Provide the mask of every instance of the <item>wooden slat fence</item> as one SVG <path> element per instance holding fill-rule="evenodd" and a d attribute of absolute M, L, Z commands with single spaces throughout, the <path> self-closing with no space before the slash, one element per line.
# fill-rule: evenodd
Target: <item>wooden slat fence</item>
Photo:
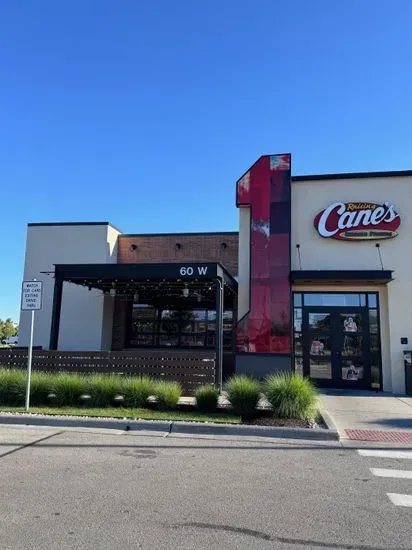
<path fill-rule="evenodd" d="M 51 372 L 100 373 L 128 375 L 146 375 L 155 379 L 172 380 L 180 382 L 186 395 L 193 394 L 197 387 L 203 384 L 214 384 L 216 376 L 215 369 L 215 352 L 196 350 L 192 351 L 172 350 L 138 350 L 105 352 L 95 351 L 49 351 L 33 349 L 32 370 Z M 27 349 L 0 348 L 0 366 L 8 368 L 27 368 Z"/>

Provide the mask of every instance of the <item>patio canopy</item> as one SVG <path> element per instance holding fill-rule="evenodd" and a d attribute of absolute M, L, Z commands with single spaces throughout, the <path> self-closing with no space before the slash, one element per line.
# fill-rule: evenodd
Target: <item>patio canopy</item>
<path fill-rule="evenodd" d="M 139 303 L 157 304 L 166 307 L 183 305 L 189 309 L 208 307 L 216 310 L 216 351 L 218 367 L 221 371 L 223 309 L 236 307 L 237 282 L 220 263 L 167 263 L 93 264 L 56 264 L 54 274 L 55 279 L 50 337 L 50 349 L 57 349 L 59 332 L 63 287 L 64 282 L 79 285 L 91 290 L 96 289 L 109 296 L 125 296 L 133 300 L 138 296 Z"/>
<path fill-rule="evenodd" d="M 128 264 L 55 264 L 55 278 L 73 282 L 77 284 L 91 284 L 95 288 L 99 288 L 103 290 L 114 280 L 121 282 L 177 281 L 183 283 L 195 281 L 211 281 L 219 277 L 230 288 L 237 292 L 237 282 L 220 263 L 132 263 Z"/>
<path fill-rule="evenodd" d="M 190 308 L 196 307 L 196 303 L 200 303 L 204 306 L 214 306 L 216 292 L 214 282 L 219 280 L 224 288 L 224 305 L 227 309 L 233 306 L 237 293 L 237 282 L 227 271 L 224 267 L 217 263 L 187 264 L 165 264 L 155 263 L 153 264 L 56 264 L 55 269 L 55 291 L 59 293 L 59 287 L 65 282 L 82 286 L 87 288 L 100 290 L 104 294 L 110 294 L 118 296 L 132 296 L 138 293 L 140 302 L 160 305 L 164 307 L 179 305 L 184 296 L 184 289 L 186 289 L 185 305 Z"/>

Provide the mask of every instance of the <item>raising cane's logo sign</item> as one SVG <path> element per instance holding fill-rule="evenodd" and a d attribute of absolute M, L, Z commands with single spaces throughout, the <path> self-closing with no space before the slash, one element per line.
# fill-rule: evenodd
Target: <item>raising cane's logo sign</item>
<path fill-rule="evenodd" d="M 388 202 L 382 204 L 353 202 L 349 203 L 335 202 L 317 215 L 314 221 L 315 227 L 320 235 L 325 238 L 332 238 L 340 240 L 373 240 L 393 238 L 397 236 L 401 220 L 393 205 Z"/>

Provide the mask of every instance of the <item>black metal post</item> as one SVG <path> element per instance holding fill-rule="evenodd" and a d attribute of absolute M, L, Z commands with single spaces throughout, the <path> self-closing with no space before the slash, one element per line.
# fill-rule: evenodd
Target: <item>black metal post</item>
<path fill-rule="evenodd" d="M 216 281 L 216 325 L 215 329 L 216 361 L 216 382 L 219 387 L 220 391 L 222 391 L 223 383 L 223 321 L 224 297 L 223 282 L 219 277 Z"/>
<path fill-rule="evenodd" d="M 61 309 L 62 298 L 63 288 L 63 280 L 59 278 L 55 278 L 53 300 L 51 323 L 50 337 L 49 350 L 57 350 L 58 344 L 59 332 Z"/>

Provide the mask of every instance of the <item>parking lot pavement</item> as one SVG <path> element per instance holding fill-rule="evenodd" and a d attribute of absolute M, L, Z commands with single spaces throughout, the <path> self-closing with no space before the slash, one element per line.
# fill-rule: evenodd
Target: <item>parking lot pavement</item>
<path fill-rule="evenodd" d="M 394 449 L 358 449 L 358 454 L 366 459 L 371 466 L 370 471 L 372 475 L 387 480 L 386 487 L 392 481 L 391 491 L 397 491 L 385 493 L 390 501 L 396 506 L 412 509 L 412 450 Z"/>
<path fill-rule="evenodd" d="M 84 549 L 106 548 L 181 549 L 281 549 L 318 548 L 375 550 L 412 549 L 412 508 L 402 505 L 391 496 L 412 494 L 412 481 L 407 476 L 395 477 L 386 475 L 388 469 L 409 470 L 411 460 L 403 457 L 382 457 L 361 454 L 358 450 L 323 444 L 279 441 L 275 442 L 156 436 L 125 432 L 121 433 L 67 430 L 61 431 L 8 426 L 0 428 L 0 447 L 13 447 L 13 452 L 0 457 L 0 520 L 1 548 L 8 550 L 79 548 Z"/>
<path fill-rule="evenodd" d="M 0 427 L 0 457 L 16 451 L 26 446 L 28 446 L 47 438 L 55 435 L 59 432 L 54 428 L 37 428 L 29 429 L 17 427 L 13 428 L 6 428 Z"/>

